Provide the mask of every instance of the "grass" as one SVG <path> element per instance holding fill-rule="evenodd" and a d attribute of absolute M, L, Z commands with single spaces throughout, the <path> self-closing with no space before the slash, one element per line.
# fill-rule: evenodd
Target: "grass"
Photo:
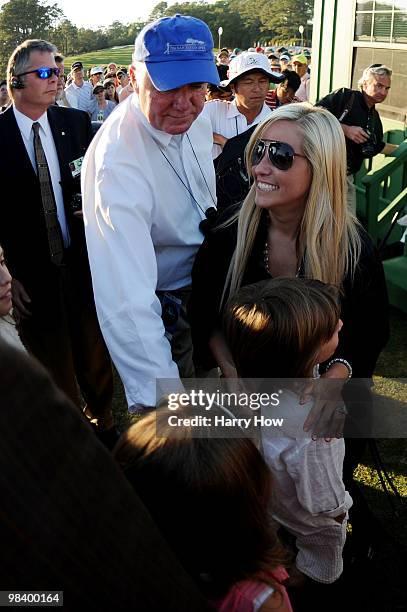
<path fill-rule="evenodd" d="M 377 446 L 383 462 L 404 503 L 400 503 L 392 491 L 388 496 L 384 493 L 372 455 L 368 450 L 356 471 L 356 478 L 370 507 L 389 535 L 395 537 L 394 554 L 400 554 L 405 567 L 407 553 L 407 438 L 376 440 Z M 374 378 L 375 384 L 382 394 L 402 402 L 407 410 L 406 385 L 394 379 L 407 379 L 407 315 L 392 307 L 390 316 L 391 332 L 389 343 L 381 355 L 377 364 Z M 383 564 L 388 564 L 393 568 L 394 562 L 392 551 L 383 552 Z"/>
<path fill-rule="evenodd" d="M 69 56 L 65 58 L 65 65 L 68 70 L 74 61 L 81 61 L 86 69 L 96 65 L 106 66 L 109 63 L 114 62 L 119 66 L 128 66 L 131 62 L 134 45 L 130 45 L 126 46 L 109 48 L 73 56 Z M 218 49 L 214 49 L 215 55 Z"/>
<path fill-rule="evenodd" d="M 114 47 L 91 52 L 80 55 L 65 57 L 65 65 L 68 70 L 74 61 L 81 61 L 86 69 L 96 65 L 104 66 L 112 62 L 116 63 L 119 66 L 127 66 L 131 63 L 132 53 L 134 49 L 134 45 L 128 45 L 130 46 L 118 47 Z"/>

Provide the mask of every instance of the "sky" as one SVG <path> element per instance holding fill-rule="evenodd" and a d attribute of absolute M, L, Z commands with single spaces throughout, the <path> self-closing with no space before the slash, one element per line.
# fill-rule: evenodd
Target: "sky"
<path fill-rule="evenodd" d="M 113 0 L 109 2 L 105 1 L 103 2 L 91 0 L 48 0 L 47 3 L 52 4 L 56 3 L 63 11 L 66 17 L 75 25 L 79 27 L 88 27 L 95 29 L 101 26 L 106 26 L 117 20 L 123 23 L 128 23 L 140 20 L 146 20 L 154 6 L 160 1 L 158 0 Z M 174 0 L 167 0 L 168 5 L 174 4 Z M 0 7 L 5 4 L 5 0 L 0 0 Z"/>

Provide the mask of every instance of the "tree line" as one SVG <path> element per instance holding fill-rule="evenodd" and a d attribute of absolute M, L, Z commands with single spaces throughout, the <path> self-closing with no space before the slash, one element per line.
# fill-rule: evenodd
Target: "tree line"
<path fill-rule="evenodd" d="M 258 42 L 265 44 L 290 43 L 294 44 L 299 42 L 298 25 L 304 25 L 304 44 L 310 44 L 312 26 L 308 24 L 313 15 L 313 0 L 218 0 L 212 5 L 203 0 L 192 2 L 182 2 L 170 5 L 164 1 L 155 5 L 147 21 L 166 16 L 182 13 L 200 18 L 210 26 L 216 46 L 218 39 L 218 28 L 222 25 L 223 31 L 221 42 L 222 46 L 246 48 Z M 45 0 L 10 0 L 0 9 L 0 74 L 4 75 L 9 57 L 15 47 L 27 38 L 43 38 L 54 43 L 63 55 L 74 55 L 110 47 L 133 44 L 135 37 L 147 22 L 139 21 L 125 24 L 116 19 L 110 26 L 95 29 L 78 27 L 66 18 L 58 3 L 50 4 Z"/>

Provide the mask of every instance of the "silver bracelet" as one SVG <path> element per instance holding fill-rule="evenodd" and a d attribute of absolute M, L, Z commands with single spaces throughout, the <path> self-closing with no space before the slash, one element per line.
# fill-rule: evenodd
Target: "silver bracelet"
<path fill-rule="evenodd" d="M 352 376 L 352 367 L 349 362 L 346 359 L 338 357 L 331 360 L 330 360 L 326 368 L 326 372 L 327 371 L 336 363 L 340 363 L 344 365 L 345 365 L 348 370 L 348 378 L 350 379 Z"/>

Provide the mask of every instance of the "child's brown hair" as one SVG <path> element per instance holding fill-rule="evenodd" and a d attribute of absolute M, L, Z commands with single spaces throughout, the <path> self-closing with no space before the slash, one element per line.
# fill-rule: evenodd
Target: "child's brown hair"
<path fill-rule="evenodd" d="M 311 377 L 321 345 L 332 337 L 340 316 L 340 308 L 337 288 L 316 280 L 293 278 L 276 278 L 243 287 L 227 302 L 224 315 L 224 332 L 227 343 L 231 351 L 239 376 L 247 378 L 288 378 Z"/>

